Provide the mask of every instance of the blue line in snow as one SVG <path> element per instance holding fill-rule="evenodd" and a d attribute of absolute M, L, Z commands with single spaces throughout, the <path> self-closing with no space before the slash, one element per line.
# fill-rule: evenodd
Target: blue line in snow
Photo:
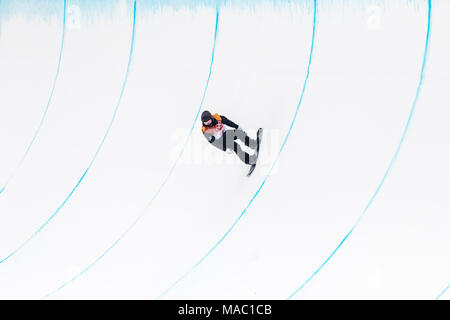
<path fill-rule="evenodd" d="M 279 151 L 276 157 L 273 162 L 271 167 L 258 189 L 242 212 L 232 224 L 225 233 L 207 253 L 192 267 L 174 282 L 172 285 L 155 299 L 159 299 L 168 293 L 179 283 L 195 270 L 225 239 L 230 233 L 243 216 L 252 203 L 259 193 L 266 182 L 277 162 L 284 148 L 293 128 L 296 119 L 302 102 L 309 77 L 313 53 L 315 39 L 316 25 L 316 21 L 317 5 L 316 0 L 314 0 L 314 13 L 311 44 L 307 69 L 305 80 L 303 86 L 297 107 L 288 131 L 286 135 Z"/>
<path fill-rule="evenodd" d="M 133 55 L 135 35 L 136 8 L 136 0 L 134 2 L 132 35 L 131 42 L 129 58 L 125 76 L 122 87 L 119 97 L 118 101 L 108 127 L 95 153 L 88 166 L 77 183 L 68 195 L 54 213 L 24 242 L 7 256 L 0 261 L 1 264 L 19 251 L 39 233 L 60 211 L 68 201 L 84 179 L 90 169 L 94 163 L 98 155 L 101 150 L 108 135 L 111 129 L 115 119 L 125 90 L 128 77 Z"/>
<path fill-rule="evenodd" d="M 439 300 L 441 296 L 443 296 L 445 292 L 449 289 L 450 285 L 446 285 L 448 286 L 435 298 L 435 300 Z"/>
<path fill-rule="evenodd" d="M 21 159 L 7 179 L 3 186 L 0 190 L 0 195 L 3 193 L 9 183 L 13 178 L 18 170 L 22 165 L 35 142 L 40 132 L 47 115 L 53 96 L 58 78 L 59 78 L 60 68 L 65 38 L 66 22 L 66 0 L 64 0 L 63 20 L 62 27 L 62 36 L 60 49 L 57 67 L 55 76 L 47 103 L 37 129 L 36 130 Z"/>
<path fill-rule="evenodd" d="M 410 112 L 402 136 L 395 152 L 377 188 L 355 223 L 338 245 L 326 259 L 301 286 L 296 289 L 287 299 L 291 299 L 294 296 L 308 283 L 312 280 L 312 279 L 328 262 L 340 248 L 358 225 L 365 214 L 375 199 L 381 189 L 393 166 L 403 145 L 405 139 L 411 122 L 422 87 L 426 63 L 428 54 L 431 26 L 431 0 L 428 0 L 428 15 L 427 30 L 424 53 L 420 75 L 419 82 Z"/>
<path fill-rule="evenodd" d="M 131 230 L 141 219 L 157 197 L 160 193 L 167 182 L 172 175 L 180 159 L 183 154 L 189 140 L 192 134 L 195 124 L 197 120 L 205 99 L 206 94 L 210 81 L 214 60 L 217 37 L 218 33 L 219 19 L 219 10 L 220 9 L 216 8 L 216 17 L 214 38 L 211 61 L 208 76 L 200 104 L 193 122 L 187 137 L 181 150 L 171 168 L 162 183 L 159 187 L 156 192 L 143 210 L 143 211 L 125 231 L 99 256 L 90 264 L 79 273 L 71 279 L 61 285 L 50 293 L 46 294 L 43 298 L 44 299 L 54 294 L 62 289 L 77 279 L 85 273 L 95 265 L 127 235 Z"/>

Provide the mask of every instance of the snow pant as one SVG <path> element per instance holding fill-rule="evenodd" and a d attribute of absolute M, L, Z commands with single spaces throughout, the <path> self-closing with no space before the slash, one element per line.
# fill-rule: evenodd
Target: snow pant
<path fill-rule="evenodd" d="M 224 151 L 231 150 L 235 152 L 241 161 L 248 165 L 255 164 L 257 159 L 258 155 L 256 151 L 258 146 L 257 140 L 253 139 L 248 136 L 246 132 L 239 128 L 237 129 L 227 130 L 220 139 L 217 139 L 213 144 Z M 241 147 L 236 141 L 238 139 L 255 152 L 252 155 L 244 151 Z"/>

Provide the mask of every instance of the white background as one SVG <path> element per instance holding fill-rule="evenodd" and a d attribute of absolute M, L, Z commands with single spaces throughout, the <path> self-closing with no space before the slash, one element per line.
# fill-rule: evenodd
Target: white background
<path fill-rule="evenodd" d="M 246 213 L 222 244 L 197 268 L 163 298 L 218 299 L 285 299 L 314 272 L 345 236 L 373 195 L 400 141 L 418 86 L 427 30 L 427 1 L 399 1 L 318 2 L 316 34 L 310 74 L 300 112 L 276 168 Z M 302 5 L 228 5 L 221 8 L 214 64 L 203 108 L 225 115 L 253 134 L 258 127 L 265 127 L 260 163 L 250 179 L 245 176 L 248 169 L 233 155 L 224 154 L 208 145 L 202 136 L 199 121 L 173 175 L 139 224 L 93 268 L 50 298 L 61 299 L 153 299 L 191 268 L 222 236 L 250 201 L 265 177 L 291 124 L 306 74 L 312 35 L 313 9 L 311 1 Z M 124 94 L 116 120 L 102 150 L 85 179 L 59 213 L 28 245 L 0 265 L 0 298 L 40 298 L 76 275 L 107 249 L 141 213 L 166 176 L 192 124 L 201 100 L 210 66 L 216 13 L 214 7 L 146 9 L 138 0 L 134 52 Z M 333 258 L 295 298 L 302 299 L 433 299 L 448 285 L 450 265 L 450 125 L 450 60 L 449 25 L 450 2 L 433 0 L 431 35 L 423 85 L 411 125 L 398 159 L 381 190 L 359 225 Z M 110 11 L 93 13 L 90 6 L 68 2 L 70 7 L 60 72 L 46 120 L 28 156 L 0 197 L 0 261 L 19 246 L 51 216 L 72 190 L 93 157 L 110 122 L 122 86 L 129 57 L 132 26 L 132 1 L 122 1 Z M 2 16 L 0 40 L 0 187 L 14 171 L 37 127 L 45 107 L 55 75 L 61 41 L 63 3 L 54 1 L 50 18 L 43 19 L 18 10 Z"/>

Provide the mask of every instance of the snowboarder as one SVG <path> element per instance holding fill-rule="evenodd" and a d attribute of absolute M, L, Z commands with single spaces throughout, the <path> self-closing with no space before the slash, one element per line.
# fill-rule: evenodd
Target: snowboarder
<path fill-rule="evenodd" d="M 202 124 L 202 132 L 208 142 L 223 151 L 234 151 L 242 162 L 251 166 L 249 175 L 253 172 L 258 158 L 260 142 L 262 134 L 262 127 L 258 131 L 256 140 L 249 137 L 245 131 L 238 125 L 224 116 L 216 114 L 212 115 L 209 111 L 204 111 L 201 116 Z M 253 151 L 253 155 L 242 150 L 241 146 L 234 140 L 238 139 Z"/>

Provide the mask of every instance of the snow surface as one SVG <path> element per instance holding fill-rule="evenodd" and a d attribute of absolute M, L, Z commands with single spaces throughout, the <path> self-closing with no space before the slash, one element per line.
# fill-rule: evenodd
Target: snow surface
<path fill-rule="evenodd" d="M 260 163 L 250 179 L 245 176 L 248 169 L 235 157 L 209 146 L 202 136 L 198 120 L 173 173 L 160 189 L 184 145 L 201 102 L 209 74 L 215 33 L 216 7 L 142 9 L 137 1 L 135 37 L 128 78 L 126 74 L 133 31 L 133 1 L 121 1 L 111 11 L 93 13 L 85 2 L 67 1 L 66 26 L 60 71 L 45 121 L 25 161 L 15 170 L 38 127 L 54 81 L 61 46 L 63 2 L 52 1 L 51 19 L 31 18 L 20 10 L 1 17 L 0 39 L 0 188 L 15 171 L 0 198 L 0 260 L 14 254 L 0 263 L 0 299 L 45 297 L 56 299 L 154 299 L 170 288 L 163 299 L 285 299 L 318 269 L 353 226 L 377 189 L 402 138 L 419 84 L 426 42 L 428 1 L 370 1 L 356 6 L 352 1 L 318 1 L 314 48 L 304 95 L 290 135 L 268 179 L 264 180 L 277 156 L 294 117 L 307 72 L 313 29 L 313 1 L 276 6 L 265 3 L 251 7 L 229 4 L 220 6 L 213 67 L 202 107 L 227 116 L 254 135 L 258 127 L 265 127 Z M 432 1 L 429 49 L 416 108 L 398 158 L 365 215 L 343 246 L 293 299 L 435 299 L 450 282 L 450 125 L 450 42 L 450 2 Z M 265 180 L 264 185 L 228 235 L 195 269 L 191 268 L 214 247 L 241 214 Z M 119 242 L 105 256 L 100 256 L 119 238 Z M 157 198 L 143 211 L 155 193 Z M 106 131 L 108 135 L 96 157 Z M 447 291 L 439 299 L 450 299 Z M 121 238 L 137 218 L 138 222 Z"/>

